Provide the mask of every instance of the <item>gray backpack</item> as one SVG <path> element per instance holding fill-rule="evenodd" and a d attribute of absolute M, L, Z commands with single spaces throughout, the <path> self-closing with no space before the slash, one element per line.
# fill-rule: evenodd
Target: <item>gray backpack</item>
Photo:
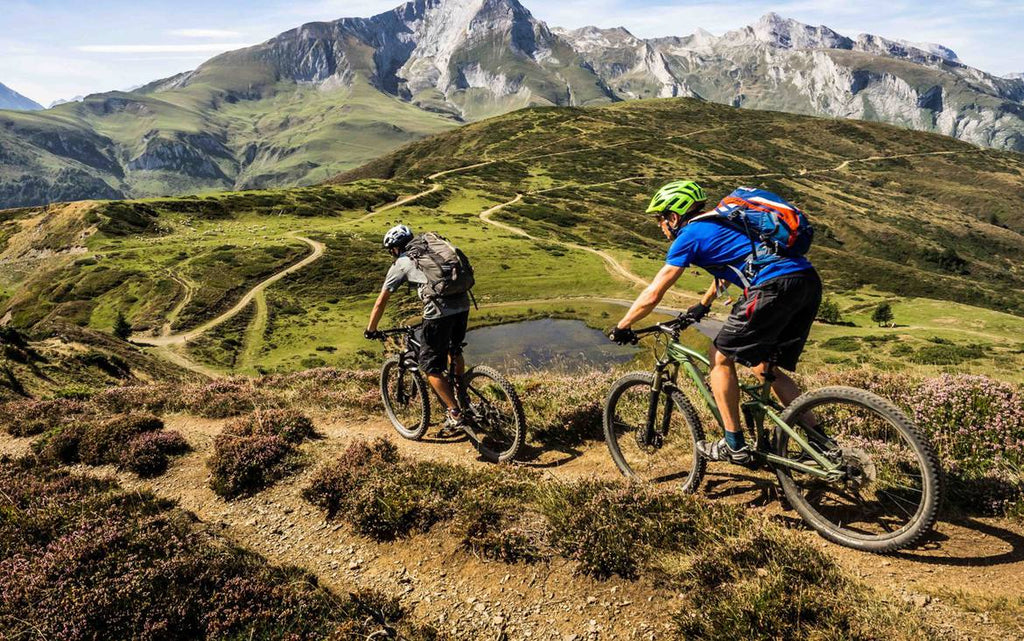
<path fill-rule="evenodd" d="M 445 238 L 435 233 L 427 232 L 416 237 L 407 244 L 404 252 L 424 274 L 428 281 L 425 287 L 425 298 L 443 298 L 468 293 L 475 284 L 474 272 L 467 256 Z"/>

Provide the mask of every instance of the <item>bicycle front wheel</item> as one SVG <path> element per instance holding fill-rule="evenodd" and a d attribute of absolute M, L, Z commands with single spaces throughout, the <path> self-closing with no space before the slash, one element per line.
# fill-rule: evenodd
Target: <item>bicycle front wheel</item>
<path fill-rule="evenodd" d="M 865 390 L 839 386 L 824 388 L 803 394 L 791 404 L 781 416 L 782 420 L 807 436 L 812 446 L 840 465 L 841 479 L 829 480 L 782 466 L 776 466 L 776 473 L 787 499 L 809 525 L 830 541 L 859 550 L 882 553 L 897 550 L 913 544 L 934 525 L 941 500 L 941 472 L 934 449 L 921 430 L 892 403 Z M 775 448 L 778 455 L 799 460 L 812 468 L 817 466 L 786 432 L 777 427 Z M 818 430 L 810 431 L 801 426 L 817 423 Z M 822 443 L 821 432 L 832 442 Z"/>
<path fill-rule="evenodd" d="M 611 455 L 622 474 L 630 478 L 657 483 L 678 482 L 684 492 L 695 493 L 704 475 L 706 463 L 696 450 L 696 443 L 704 438 L 701 422 L 693 406 L 678 390 L 660 390 L 652 405 L 654 375 L 649 372 L 634 372 L 625 375 L 614 383 L 605 403 L 603 422 L 606 441 Z"/>
<path fill-rule="evenodd" d="M 513 460 L 525 442 L 526 423 L 524 410 L 514 388 L 500 373 L 486 366 L 476 366 L 464 375 L 465 394 L 468 405 L 465 409 L 468 418 L 466 431 L 470 439 L 483 458 L 492 462 L 504 462 Z"/>
<path fill-rule="evenodd" d="M 417 441 L 423 437 L 429 426 L 430 410 L 427 386 L 419 372 L 401 368 L 398 356 L 386 360 L 381 371 L 380 384 L 382 399 L 387 416 L 398 433 L 405 438 Z"/>

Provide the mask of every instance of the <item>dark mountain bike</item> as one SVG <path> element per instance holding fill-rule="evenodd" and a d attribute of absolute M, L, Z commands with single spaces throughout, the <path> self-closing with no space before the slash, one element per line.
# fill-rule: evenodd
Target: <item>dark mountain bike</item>
<path fill-rule="evenodd" d="M 524 411 L 513 386 L 506 378 L 490 367 L 477 366 L 467 370 L 461 379 L 456 373 L 454 359 L 449 359 L 450 364 L 446 376 L 454 392 L 464 419 L 464 431 L 483 458 L 492 462 L 512 461 L 525 442 L 526 426 Z M 383 403 L 388 417 L 399 434 L 411 440 L 420 440 L 430 427 L 430 386 L 419 371 L 418 356 L 420 345 L 416 325 L 380 331 L 383 340 L 392 337 L 399 338 L 400 350 L 385 360 L 381 372 L 380 385 Z M 445 403 L 434 393 L 435 397 L 443 409 Z"/>
<path fill-rule="evenodd" d="M 771 396 L 770 380 L 754 385 L 741 385 L 743 423 L 753 438 L 754 467 L 773 469 L 788 501 L 811 527 L 829 540 L 861 551 L 888 552 L 910 546 L 934 525 L 941 498 L 941 475 L 934 448 L 919 428 L 891 402 L 865 390 L 836 386 L 808 391 L 784 409 Z M 676 382 L 682 369 L 720 428 L 723 421 L 706 378 L 711 366 L 706 356 L 679 343 L 679 334 L 694 323 L 683 314 L 675 320 L 635 331 L 638 336 L 659 336 L 664 343 L 653 372 L 632 372 L 615 381 L 605 403 L 603 425 L 610 454 L 624 476 L 655 482 L 678 481 L 685 492 L 696 492 L 708 463 L 696 451 L 696 442 L 705 438 L 700 416 Z"/>

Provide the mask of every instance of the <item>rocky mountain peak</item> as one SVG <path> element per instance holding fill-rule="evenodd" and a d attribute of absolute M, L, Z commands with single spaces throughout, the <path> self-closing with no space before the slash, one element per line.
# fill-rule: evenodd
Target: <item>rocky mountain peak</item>
<path fill-rule="evenodd" d="M 763 16 L 754 24 L 735 31 L 729 32 L 722 38 L 735 44 L 745 44 L 758 43 L 788 49 L 850 49 L 854 45 L 852 40 L 825 26 L 812 26 L 784 17 L 772 12 Z"/>
<path fill-rule="evenodd" d="M 577 51 L 587 52 L 599 49 L 643 46 L 644 42 L 635 36 L 624 27 L 618 27 L 605 29 L 593 26 L 588 26 L 572 30 L 568 30 L 557 28 L 551 31 L 570 42 Z"/>

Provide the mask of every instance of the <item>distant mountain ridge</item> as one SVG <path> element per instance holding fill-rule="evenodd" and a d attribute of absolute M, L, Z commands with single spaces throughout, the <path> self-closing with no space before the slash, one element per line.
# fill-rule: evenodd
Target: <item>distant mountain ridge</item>
<path fill-rule="evenodd" d="M 98 94 L 42 112 L 0 115 L 0 207 L 85 198 L 143 197 L 213 190 L 312 184 L 362 164 L 420 137 L 527 106 L 581 106 L 653 97 L 692 96 L 729 105 L 833 117 L 875 120 L 953 136 L 978 145 L 1024 152 L 1024 79 L 996 77 L 960 63 L 954 52 L 942 45 L 914 44 L 865 34 L 852 39 L 825 26 L 810 26 L 769 13 L 754 24 L 717 36 L 703 30 L 684 36 L 641 40 L 623 28 L 551 29 L 516 0 L 415 0 L 376 16 L 306 24 L 254 46 L 216 56 L 194 70 L 150 83 L 133 91 Z"/>
<path fill-rule="evenodd" d="M 34 110 L 43 110 L 42 106 L 34 101 L 24 96 L 3 84 L 0 82 L 0 109 L 15 110 L 23 110 L 27 111 Z"/>

